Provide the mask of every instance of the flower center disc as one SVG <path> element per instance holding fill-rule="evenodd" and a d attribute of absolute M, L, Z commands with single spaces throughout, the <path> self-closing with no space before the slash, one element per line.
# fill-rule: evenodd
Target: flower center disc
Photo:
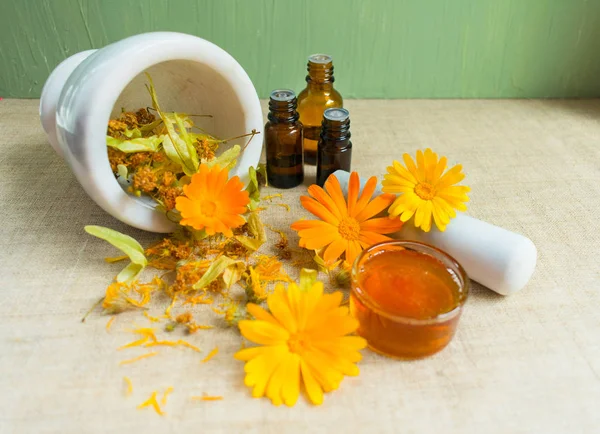
<path fill-rule="evenodd" d="M 216 211 L 217 206 L 216 206 L 215 202 L 211 201 L 204 201 L 201 206 L 201 213 L 208 217 L 213 217 Z"/>
<path fill-rule="evenodd" d="M 435 196 L 436 191 L 434 186 L 428 183 L 424 182 L 423 183 L 419 183 L 415 188 L 415 192 L 421 199 L 426 200 L 432 200 Z"/>
<path fill-rule="evenodd" d="M 338 230 L 339 234 L 344 238 L 348 240 L 358 240 L 360 233 L 360 225 L 357 220 L 351 217 L 346 217 L 339 222 Z"/>
<path fill-rule="evenodd" d="M 308 344 L 305 340 L 303 334 L 298 333 L 291 336 L 287 343 L 289 350 L 293 353 L 300 354 L 308 348 Z"/>

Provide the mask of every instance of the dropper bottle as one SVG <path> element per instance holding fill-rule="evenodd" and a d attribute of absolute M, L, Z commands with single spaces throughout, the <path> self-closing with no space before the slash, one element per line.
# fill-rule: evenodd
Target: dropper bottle
<path fill-rule="evenodd" d="M 321 125 L 324 111 L 328 108 L 343 107 L 343 101 L 342 96 L 334 89 L 333 85 L 334 81 L 332 56 L 325 54 L 314 54 L 308 57 L 308 63 L 307 67 L 308 73 L 306 77 L 307 87 L 298 94 L 298 111 L 300 115 L 300 121 L 304 127 L 304 160 L 306 164 L 316 165 L 317 155 L 317 146 L 321 130 Z"/>
<path fill-rule="evenodd" d="M 278 188 L 292 188 L 302 183 L 304 179 L 303 156 L 303 130 L 302 125 L 299 121 L 299 115 L 296 110 L 297 102 L 295 93 L 288 89 L 273 90 L 270 96 L 268 120 L 265 126 L 265 137 L 267 164 L 267 176 L 269 184 Z"/>
<path fill-rule="evenodd" d="M 348 109 L 340 108 L 334 108 L 325 110 L 322 123 L 322 129 L 318 143 L 317 164 L 317 185 L 323 186 L 327 178 L 333 173 L 338 170 L 351 171 L 352 144 L 350 140 L 351 135 L 350 130 L 350 121 Z"/>

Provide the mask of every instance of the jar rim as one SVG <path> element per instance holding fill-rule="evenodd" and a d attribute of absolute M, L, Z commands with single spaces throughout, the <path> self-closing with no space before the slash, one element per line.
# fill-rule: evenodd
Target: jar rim
<path fill-rule="evenodd" d="M 435 324 L 447 321 L 452 318 L 460 314 L 467 299 L 470 291 L 470 281 L 466 272 L 459 262 L 450 255 L 440 249 L 428 244 L 416 241 L 402 240 L 389 240 L 375 244 L 364 250 L 359 254 L 353 263 L 351 271 L 351 283 L 352 281 L 351 293 L 370 309 L 383 316 L 393 321 L 416 325 L 420 325 Z M 359 265 L 376 251 L 380 249 L 383 254 L 386 246 L 397 246 L 431 256 L 441 262 L 455 275 L 458 280 L 459 288 L 459 299 L 456 305 L 452 310 L 440 314 L 432 318 L 420 319 L 403 316 L 391 312 L 377 302 L 365 291 L 359 286 Z"/>

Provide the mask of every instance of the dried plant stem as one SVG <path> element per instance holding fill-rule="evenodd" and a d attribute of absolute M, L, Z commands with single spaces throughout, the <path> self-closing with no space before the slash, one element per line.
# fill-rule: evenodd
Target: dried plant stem
<path fill-rule="evenodd" d="M 104 299 L 104 297 L 101 297 L 98 301 L 94 303 L 91 307 L 82 318 L 80 322 L 84 323 L 86 319 L 98 305 L 100 305 Z"/>

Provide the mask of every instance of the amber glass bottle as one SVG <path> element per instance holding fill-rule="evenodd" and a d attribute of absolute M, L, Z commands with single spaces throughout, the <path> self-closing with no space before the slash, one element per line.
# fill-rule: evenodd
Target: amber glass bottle
<path fill-rule="evenodd" d="M 297 111 L 297 101 L 295 93 L 291 90 L 285 89 L 281 90 L 275 90 L 270 94 L 268 121 L 265 126 L 265 138 L 267 161 L 267 175 L 269 184 L 279 188 L 292 188 L 302 183 L 304 179 L 303 156 L 303 130 L 302 125 L 299 121 L 299 115 Z"/>
<path fill-rule="evenodd" d="M 306 164 L 316 164 L 317 146 L 321 129 L 321 125 L 324 111 L 328 108 L 343 107 L 343 101 L 342 97 L 333 87 L 334 78 L 333 71 L 332 57 L 324 54 L 313 54 L 308 59 L 308 75 L 306 76 L 307 86 L 298 96 L 298 111 L 300 115 L 300 120 L 304 127 L 304 155 Z"/>
<path fill-rule="evenodd" d="M 351 135 L 350 130 L 350 120 L 348 110 L 341 108 L 334 108 L 325 110 L 323 118 L 322 128 L 318 144 L 317 161 L 317 184 L 322 187 L 329 175 L 338 170 L 351 171 L 351 166 L 352 144 L 350 140 Z"/>

